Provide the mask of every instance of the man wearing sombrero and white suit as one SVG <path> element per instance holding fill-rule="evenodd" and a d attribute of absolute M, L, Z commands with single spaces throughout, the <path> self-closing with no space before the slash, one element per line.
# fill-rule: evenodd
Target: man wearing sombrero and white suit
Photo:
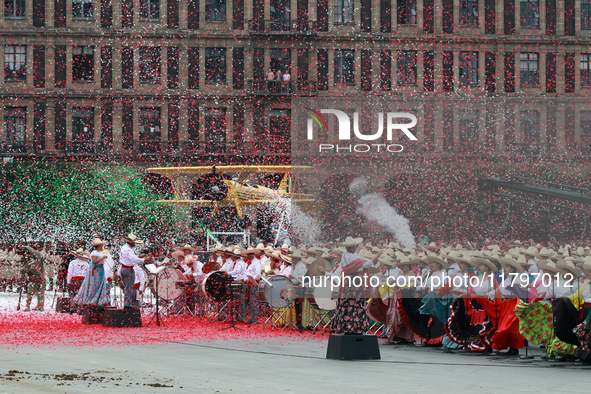
<path fill-rule="evenodd" d="M 120 254 L 121 270 L 121 275 L 124 285 L 124 304 L 125 308 L 132 308 L 137 304 L 136 299 L 135 288 L 134 290 L 135 278 L 134 267 L 135 265 L 144 263 L 150 257 L 144 258 L 139 258 L 133 249 L 135 245 L 143 242 L 137 238 L 134 234 L 130 234 L 126 237 L 122 237 L 126 243 L 122 246 Z"/>

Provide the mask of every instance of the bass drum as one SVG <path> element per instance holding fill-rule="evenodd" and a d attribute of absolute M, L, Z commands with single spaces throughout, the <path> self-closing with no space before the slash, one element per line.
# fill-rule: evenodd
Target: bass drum
<path fill-rule="evenodd" d="M 180 270 L 173 268 L 168 267 L 163 270 L 158 274 L 156 294 L 159 297 L 165 300 L 175 300 L 183 294 L 183 288 L 177 286 L 177 282 L 186 282 L 186 278 Z"/>
<path fill-rule="evenodd" d="M 215 271 L 208 274 L 205 278 L 202 283 L 202 291 L 205 296 L 216 301 L 222 301 L 226 299 L 230 294 L 229 290 L 228 288 L 229 284 L 233 282 L 233 278 L 229 276 L 226 272 L 222 271 Z"/>
<path fill-rule="evenodd" d="M 287 289 L 293 287 L 291 280 L 285 276 L 281 275 L 276 275 L 266 278 L 273 286 L 272 287 L 267 284 L 263 282 L 262 286 L 260 289 L 260 291 L 264 296 L 265 301 L 273 308 L 283 308 L 288 306 L 288 302 L 281 297 L 282 292 Z"/>
<path fill-rule="evenodd" d="M 319 286 L 313 288 L 313 298 L 310 299 L 310 303 L 315 306 L 322 310 L 329 311 L 335 310 L 337 303 L 333 296 L 330 283 L 327 283 L 327 286 Z"/>

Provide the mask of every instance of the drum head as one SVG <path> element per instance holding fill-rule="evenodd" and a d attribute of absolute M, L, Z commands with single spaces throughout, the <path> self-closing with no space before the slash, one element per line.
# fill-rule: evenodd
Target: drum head
<path fill-rule="evenodd" d="M 202 271 L 204 274 L 208 274 L 215 271 L 219 270 L 219 264 L 216 262 L 212 262 L 210 261 L 203 265 Z"/>
<path fill-rule="evenodd" d="M 293 286 L 292 282 L 287 277 L 280 275 L 275 275 L 266 279 L 273 284 L 273 288 L 267 285 L 264 286 L 263 290 L 265 298 L 268 304 L 274 308 L 283 308 L 288 306 L 288 302 L 281 297 L 282 290 L 286 289 Z"/>
<path fill-rule="evenodd" d="M 336 308 L 336 300 L 332 299 L 332 294 L 331 287 L 330 283 L 327 283 L 327 286 L 320 286 L 314 288 L 314 302 L 320 309 L 328 311 L 335 310 Z"/>
<path fill-rule="evenodd" d="M 177 282 L 186 280 L 181 271 L 177 269 L 173 268 L 166 268 L 158 274 L 157 289 L 157 295 L 161 298 L 165 300 L 173 300 L 179 298 L 183 293 L 183 288 L 177 288 Z"/>
<path fill-rule="evenodd" d="M 230 294 L 228 287 L 228 285 L 233 282 L 233 279 L 227 275 L 227 273 L 220 271 L 214 271 L 207 276 L 203 282 L 202 287 L 204 294 L 208 296 L 214 300 L 219 302 L 224 300 L 231 295 Z"/>

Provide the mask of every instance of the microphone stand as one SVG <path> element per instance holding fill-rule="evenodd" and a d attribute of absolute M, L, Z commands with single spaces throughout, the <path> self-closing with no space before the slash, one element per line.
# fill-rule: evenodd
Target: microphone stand
<path fill-rule="evenodd" d="M 230 309 L 230 326 L 219 329 L 219 331 L 221 331 L 226 330 L 231 328 L 235 330 L 240 330 L 244 331 L 242 328 L 236 327 L 235 322 L 236 324 L 235 315 L 236 302 L 237 298 L 235 292 L 235 287 L 231 286 L 235 284 L 231 284 L 229 285 L 230 289 L 230 293 L 229 297 L 230 297 L 229 303 Z M 242 289 L 239 290 L 243 291 Z"/>
<path fill-rule="evenodd" d="M 524 340 L 525 351 L 525 355 L 520 356 L 520 359 L 532 359 L 534 358 L 533 354 L 528 355 L 529 347 L 529 343 L 527 339 Z M 527 302 L 528 304 L 530 303 L 529 282 L 528 285 Z"/>
<path fill-rule="evenodd" d="M 155 281 L 156 295 L 155 293 L 156 301 L 156 309 L 155 313 L 148 324 L 146 325 L 148 326 L 155 320 L 157 326 L 161 326 L 159 325 L 165 326 L 164 322 L 161 316 L 159 308 L 159 300 L 160 298 L 157 293 L 158 285 L 158 279 L 159 275 L 154 275 L 156 276 Z"/>

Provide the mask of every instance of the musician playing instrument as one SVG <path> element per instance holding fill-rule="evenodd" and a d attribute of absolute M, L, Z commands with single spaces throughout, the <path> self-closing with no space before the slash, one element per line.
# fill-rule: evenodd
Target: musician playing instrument
<path fill-rule="evenodd" d="M 200 291 L 196 291 L 200 286 L 205 277 L 203 270 L 204 265 L 199 259 L 197 255 L 193 255 L 189 261 L 185 256 L 185 265 L 189 267 L 189 272 L 185 274 L 191 281 L 190 285 L 187 289 L 187 300 L 189 308 L 193 309 L 197 316 L 201 317 L 205 312 L 205 301 L 204 296 Z"/>
<path fill-rule="evenodd" d="M 301 259 L 305 257 L 300 250 L 297 249 L 292 252 L 291 257 L 292 267 L 293 267 L 290 279 L 294 285 L 297 285 L 298 287 L 302 287 L 303 281 L 303 276 L 307 274 L 308 268 L 304 261 Z M 302 320 L 303 306 L 304 299 L 301 297 L 297 297 L 299 298 L 294 299 L 294 305 L 296 316 L 296 326 L 301 333 L 305 328 L 302 324 Z"/>
<path fill-rule="evenodd" d="M 132 308 L 136 303 L 135 291 L 134 290 L 135 280 L 134 265 L 141 264 L 151 261 L 153 259 L 148 255 L 147 257 L 143 258 L 138 257 L 133 249 L 136 246 L 134 245 L 144 243 L 138 239 L 134 234 L 130 234 L 126 237 L 122 237 L 126 243 L 122 246 L 120 254 L 121 270 L 121 275 L 124 285 L 124 308 Z"/>
<path fill-rule="evenodd" d="M 247 310 L 249 317 L 247 324 L 254 324 L 258 323 L 259 313 L 259 307 L 257 299 L 257 295 L 259 287 L 259 281 L 261 277 L 262 265 L 262 260 L 256 256 L 261 253 L 261 250 L 257 248 L 249 248 L 242 254 L 246 267 L 245 274 L 247 279 L 246 282 L 248 286 L 247 295 Z"/>
<path fill-rule="evenodd" d="M 244 323 L 245 317 L 245 309 L 244 305 L 245 301 L 245 295 L 247 287 L 246 282 L 247 278 L 246 271 L 247 265 L 245 261 L 243 260 L 242 255 L 245 251 L 241 248 L 235 248 L 232 252 L 228 252 L 230 259 L 233 263 L 232 269 L 228 271 L 228 275 L 232 276 L 235 282 L 237 282 L 243 285 L 243 290 L 234 302 L 238 302 L 236 306 L 238 316 L 236 320 Z"/>

